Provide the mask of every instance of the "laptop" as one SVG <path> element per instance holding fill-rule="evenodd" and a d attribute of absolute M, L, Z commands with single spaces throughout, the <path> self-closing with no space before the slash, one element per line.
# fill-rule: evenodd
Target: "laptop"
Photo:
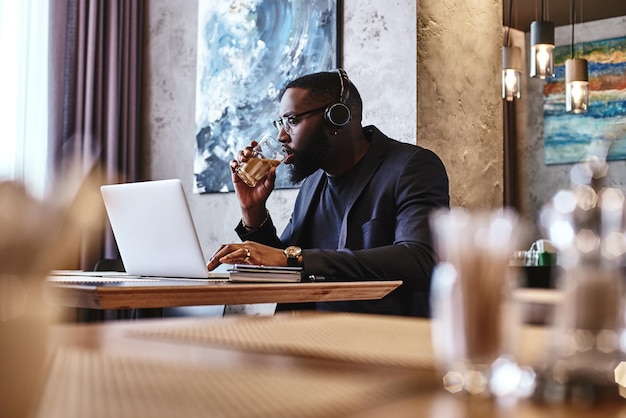
<path fill-rule="evenodd" d="M 112 229 L 127 274 L 135 276 L 182 278 L 212 278 L 216 276 L 209 273 L 185 195 L 181 180 L 177 179 L 139 182 L 107 185 L 101 186 L 101 192 Z"/>

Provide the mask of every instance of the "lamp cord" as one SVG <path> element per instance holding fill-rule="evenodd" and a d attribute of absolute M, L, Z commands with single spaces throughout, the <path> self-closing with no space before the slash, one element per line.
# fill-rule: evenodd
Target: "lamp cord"
<path fill-rule="evenodd" d="M 512 6 L 513 0 L 510 0 L 509 5 L 509 12 L 507 28 L 506 42 L 506 46 L 509 47 L 510 32 L 511 26 L 510 28 L 512 17 Z"/>
<path fill-rule="evenodd" d="M 572 7 L 571 8 L 572 14 L 571 19 L 572 23 L 571 36 L 571 47 L 570 51 L 572 60 L 574 57 L 574 36 L 575 16 L 575 6 L 576 0 L 572 0 L 571 3 Z"/>

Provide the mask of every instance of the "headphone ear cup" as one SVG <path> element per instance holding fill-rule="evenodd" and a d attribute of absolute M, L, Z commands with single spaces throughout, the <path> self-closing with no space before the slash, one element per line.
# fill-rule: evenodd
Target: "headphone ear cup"
<path fill-rule="evenodd" d="M 349 107 L 342 103 L 334 103 L 326 108 L 324 115 L 325 119 L 329 125 L 336 129 L 342 128 L 346 126 L 350 123 L 351 117 Z"/>

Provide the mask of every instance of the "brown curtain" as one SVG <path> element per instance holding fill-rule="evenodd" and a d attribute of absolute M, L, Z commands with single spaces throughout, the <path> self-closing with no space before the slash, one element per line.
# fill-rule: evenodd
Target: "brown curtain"
<path fill-rule="evenodd" d="M 71 162 L 80 161 L 84 169 L 95 166 L 104 171 L 102 183 L 136 181 L 140 176 L 140 137 L 141 84 L 144 0 L 50 0 L 50 43 L 49 96 L 50 122 L 49 129 L 51 164 L 56 173 Z M 106 227 L 104 237 L 87 239 L 82 242 L 81 257 L 78 268 L 89 269 L 101 258 L 117 258 L 117 250 L 110 230 Z"/>

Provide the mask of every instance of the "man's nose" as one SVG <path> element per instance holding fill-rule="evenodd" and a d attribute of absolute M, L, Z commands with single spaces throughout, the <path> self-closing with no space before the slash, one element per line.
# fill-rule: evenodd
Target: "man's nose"
<path fill-rule="evenodd" d="M 280 127 L 279 132 L 278 130 L 277 140 L 278 138 L 279 142 L 284 143 L 290 142 L 290 138 L 289 134 L 285 131 L 284 127 Z"/>

